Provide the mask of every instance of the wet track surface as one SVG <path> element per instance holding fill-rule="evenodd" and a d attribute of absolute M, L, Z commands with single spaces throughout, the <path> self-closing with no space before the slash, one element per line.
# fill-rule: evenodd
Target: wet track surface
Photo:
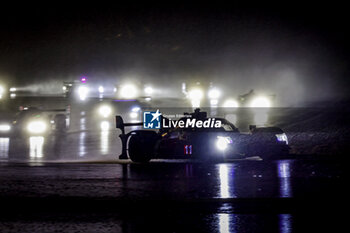
<path fill-rule="evenodd" d="M 103 231 L 118 232 L 292 232 L 341 229 L 342 215 L 340 211 L 344 199 L 344 171 L 339 161 L 312 159 L 293 159 L 264 162 L 257 158 L 246 160 L 237 160 L 209 164 L 196 161 L 176 160 L 156 160 L 148 164 L 136 164 L 129 161 L 112 160 L 113 153 L 106 155 L 108 159 L 95 162 L 84 162 L 80 160 L 73 160 L 69 163 L 55 160 L 44 159 L 46 154 L 39 158 L 31 157 L 29 149 L 28 160 L 2 161 L 0 173 L 1 217 L 0 229 L 4 232 L 53 232 L 57 231 L 70 232 L 99 232 Z M 90 147 L 98 148 L 99 138 L 91 135 Z M 66 153 L 79 150 L 79 145 L 66 148 Z"/>
<path fill-rule="evenodd" d="M 117 132 L 111 125 L 110 130 L 90 129 L 100 123 L 86 118 L 86 113 L 78 112 L 76 128 L 65 133 L 53 134 L 43 137 L 0 137 L 0 193 L 1 213 L 0 232 L 176 232 L 304 232 L 330 230 L 334 232 L 340 230 L 343 222 L 341 210 L 346 202 L 344 169 L 343 162 L 338 159 L 292 157 L 284 160 L 264 161 L 257 157 L 243 160 L 232 160 L 219 163 L 203 163 L 199 161 L 177 160 L 154 160 L 147 164 L 137 164 L 127 160 L 117 160 L 121 147 Z"/>
<path fill-rule="evenodd" d="M 293 198 L 329 195 L 327 189 L 332 188 L 332 192 L 336 192 L 337 185 L 343 174 L 339 164 L 337 163 L 308 161 L 282 160 L 272 162 L 254 161 L 233 161 L 224 163 L 210 164 L 195 162 L 160 160 L 156 160 L 148 164 L 135 164 L 128 161 L 121 164 L 112 162 L 96 163 L 59 163 L 3 164 L 1 168 L 1 195 L 28 197 L 45 197 L 53 195 L 80 197 L 104 197 L 121 199 L 125 198 L 160 199 L 187 199 L 191 200 L 198 199 L 205 199 L 256 198 Z M 320 188 L 325 193 L 320 194 Z"/>

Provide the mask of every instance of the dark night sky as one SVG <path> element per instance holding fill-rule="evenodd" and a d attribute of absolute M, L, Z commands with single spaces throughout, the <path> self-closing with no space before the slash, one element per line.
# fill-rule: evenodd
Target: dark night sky
<path fill-rule="evenodd" d="M 223 85 L 230 84 L 234 91 L 243 92 L 250 88 L 267 89 L 276 93 L 295 88 L 295 95 L 331 97 L 338 93 L 346 93 L 349 87 L 348 76 L 349 72 L 348 27 L 349 18 L 346 13 L 344 6 L 289 5 L 285 2 L 285 6 L 277 7 L 251 8 L 220 6 L 198 6 L 152 7 L 147 6 L 129 7 L 80 7 L 68 8 L 64 6 L 41 7 L 37 6 L 24 6 L 20 9 L 12 7 L 2 11 L 0 18 L 0 79 L 20 85 L 55 80 L 65 80 L 75 78 L 82 74 L 88 75 L 92 80 L 105 79 L 116 80 L 131 76 L 143 78 L 147 80 L 162 80 L 162 82 L 188 80 L 214 80 Z M 310 95 L 308 88 L 313 90 Z"/>

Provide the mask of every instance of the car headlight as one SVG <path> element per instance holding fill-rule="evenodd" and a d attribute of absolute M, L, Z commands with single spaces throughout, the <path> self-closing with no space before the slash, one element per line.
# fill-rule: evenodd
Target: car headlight
<path fill-rule="evenodd" d="M 98 90 L 100 94 L 101 92 L 101 94 L 104 93 L 104 87 L 103 86 L 99 86 Z"/>
<path fill-rule="evenodd" d="M 30 133 L 38 134 L 39 133 L 44 133 L 46 131 L 47 127 L 46 123 L 42 121 L 33 121 L 28 124 L 27 129 Z"/>
<path fill-rule="evenodd" d="M 6 132 L 11 130 L 11 126 L 8 124 L 0 124 L 0 132 Z"/>
<path fill-rule="evenodd" d="M 126 85 L 122 86 L 120 92 L 120 96 L 123 98 L 133 98 L 137 96 L 137 88 L 133 85 L 131 84 Z"/>
<path fill-rule="evenodd" d="M 194 89 L 190 91 L 189 90 L 189 95 L 188 95 L 191 100 L 201 100 L 203 96 L 203 91 L 199 89 Z"/>
<path fill-rule="evenodd" d="M 133 118 L 134 119 L 138 117 L 139 115 L 139 113 L 141 109 L 140 107 L 133 107 L 131 110 L 130 114 L 130 118 Z"/>
<path fill-rule="evenodd" d="M 220 149 L 218 150 L 223 151 L 227 149 L 228 145 L 232 143 L 232 139 L 229 137 L 227 137 L 217 136 L 217 140 L 216 143 L 217 149 Z"/>
<path fill-rule="evenodd" d="M 210 91 L 209 89 L 208 95 L 209 99 L 213 99 L 215 100 L 219 98 L 221 94 L 219 90 L 217 89 L 211 89 Z"/>
<path fill-rule="evenodd" d="M 256 108 L 267 108 L 271 107 L 271 103 L 269 99 L 265 97 L 258 97 L 254 99 L 253 100 L 251 103 L 251 107 Z"/>
<path fill-rule="evenodd" d="M 275 135 L 277 139 L 277 141 L 281 142 L 285 142 L 288 146 L 288 139 L 286 134 L 284 133 L 280 134 L 277 134 Z"/>
<path fill-rule="evenodd" d="M 112 111 L 111 107 L 107 106 L 101 106 L 99 109 L 99 113 L 102 117 L 106 117 L 110 116 L 110 115 Z"/>
<path fill-rule="evenodd" d="M 235 100 L 226 100 L 224 103 L 223 107 L 226 108 L 237 108 L 239 106 L 237 101 Z"/>
<path fill-rule="evenodd" d="M 138 113 L 136 112 L 130 112 L 130 118 L 133 118 L 134 119 L 138 117 Z"/>
<path fill-rule="evenodd" d="M 144 90 L 145 94 L 147 95 L 151 95 L 153 92 L 153 88 L 151 87 L 146 87 Z"/>
<path fill-rule="evenodd" d="M 138 112 L 142 109 L 139 107 L 134 107 L 130 110 L 133 112 Z"/>
<path fill-rule="evenodd" d="M 80 100 L 82 100 L 82 101 L 86 99 L 88 92 L 89 91 L 87 87 L 83 86 L 81 86 L 80 88 L 79 86 L 78 93 Z"/>

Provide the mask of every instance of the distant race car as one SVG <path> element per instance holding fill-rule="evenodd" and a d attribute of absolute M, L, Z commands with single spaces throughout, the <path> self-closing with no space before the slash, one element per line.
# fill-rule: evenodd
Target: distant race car
<path fill-rule="evenodd" d="M 268 108 L 273 106 L 273 103 L 276 97 L 275 95 L 260 95 L 256 94 L 254 90 L 252 88 L 249 92 L 238 96 L 238 106 L 243 107 L 263 108 Z"/>
<path fill-rule="evenodd" d="M 12 123 L 11 124 L 7 133 L 14 136 L 28 135 L 29 136 L 42 136 L 47 135 L 53 132 L 53 131 L 58 132 L 62 132 L 66 130 L 66 116 L 63 114 L 58 112 L 53 114 L 47 111 L 43 111 L 33 107 L 29 107 L 31 108 L 26 108 L 16 114 Z"/>
<path fill-rule="evenodd" d="M 116 127 L 122 130 L 120 137 L 122 141 L 122 155 L 118 158 L 127 159 L 127 154 L 132 161 L 137 162 L 147 162 L 152 159 L 161 158 L 168 159 L 177 158 L 181 159 L 186 158 L 190 159 L 194 158 L 206 161 L 215 160 L 219 160 L 227 158 L 243 158 L 255 156 L 259 156 L 264 160 L 281 158 L 289 153 L 288 139 L 283 130 L 277 127 L 258 127 L 251 125 L 249 133 L 242 133 L 230 122 L 223 118 L 214 118 L 221 123 L 219 128 L 172 128 L 160 129 L 156 131 L 150 130 L 135 130 L 125 134 L 125 126 L 140 126 L 144 123 L 124 123 L 121 116 L 116 116 Z M 204 121 L 208 120 L 206 112 L 201 112 L 197 108 L 194 113 L 188 114 L 191 119 L 200 120 Z M 163 118 L 166 121 L 170 119 Z"/>

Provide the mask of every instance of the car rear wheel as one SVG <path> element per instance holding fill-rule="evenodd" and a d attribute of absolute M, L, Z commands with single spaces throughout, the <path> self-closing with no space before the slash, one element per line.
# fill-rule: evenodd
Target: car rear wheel
<path fill-rule="evenodd" d="M 151 131 L 142 131 L 140 132 L 136 132 L 132 133 L 130 139 L 129 138 L 128 150 L 129 158 L 134 162 L 145 163 L 149 162 L 153 155 L 155 146 L 158 136 L 155 132 Z"/>

